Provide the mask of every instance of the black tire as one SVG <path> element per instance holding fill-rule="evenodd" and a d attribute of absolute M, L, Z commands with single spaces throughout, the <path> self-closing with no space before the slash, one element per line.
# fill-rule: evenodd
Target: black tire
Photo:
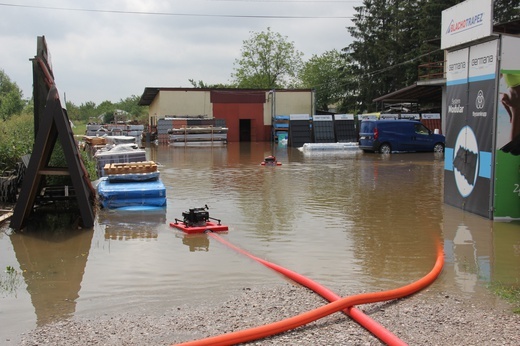
<path fill-rule="evenodd" d="M 434 146 L 433 151 L 436 153 L 443 153 L 444 151 L 444 145 L 441 143 L 436 143 Z"/>
<path fill-rule="evenodd" d="M 391 152 L 391 146 L 387 143 L 383 143 L 379 148 L 379 153 L 384 154 L 390 154 Z"/>

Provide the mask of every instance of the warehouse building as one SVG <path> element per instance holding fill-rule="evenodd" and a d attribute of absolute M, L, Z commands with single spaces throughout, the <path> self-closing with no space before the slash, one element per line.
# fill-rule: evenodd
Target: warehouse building
<path fill-rule="evenodd" d="M 146 87 L 138 104 L 144 106 L 149 106 L 149 125 L 151 130 L 157 133 L 160 142 L 166 142 L 168 127 L 173 128 L 175 119 L 187 119 L 192 122 L 198 122 L 204 125 L 212 124 L 212 121 L 220 125 L 224 124 L 228 129 L 227 141 L 232 142 L 260 142 L 273 140 L 273 133 L 272 120 L 277 116 L 295 114 L 314 114 L 314 90 L 306 89 L 263 90 L 259 89 L 223 89 L 187 88 Z M 172 120 L 171 125 L 164 126 L 164 122 Z"/>

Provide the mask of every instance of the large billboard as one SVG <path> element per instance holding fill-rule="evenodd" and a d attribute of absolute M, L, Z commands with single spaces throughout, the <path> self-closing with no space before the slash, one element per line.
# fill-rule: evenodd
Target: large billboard
<path fill-rule="evenodd" d="M 468 211 L 490 218 L 493 201 L 491 180 L 493 169 L 493 138 L 495 131 L 495 99 L 496 91 L 495 87 L 498 62 L 497 58 L 498 40 L 488 42 L 448 53 L 447 58 L 447 91 L 445 173 L 445 202 Z"/>
<path fill-rule="evenodd" d="M 492 32 L 493 12 L 492 14 L 493 4 L 492 0 L 468 0 L 442 11 L 441 40 L 441 49 L 445 49 L 490 36 Z"/>
<path fill-rule="evenodd" d="M 520 55 L 520 37 L 503 36 L 501 43 L 501 58 L 499 88 L 497 107 L 497 124 L 496 147 L 494 213 L 494 219 L 520 219 L 520 102 L 520 63 L 518 59 Z"/>

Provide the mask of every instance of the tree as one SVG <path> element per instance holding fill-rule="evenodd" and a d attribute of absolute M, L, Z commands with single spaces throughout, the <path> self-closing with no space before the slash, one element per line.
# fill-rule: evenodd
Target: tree
<path fill-rule="evenodd" d="M 357 99 L 345 97 L 343 107 L 353 107 L 355 102 L 360 110 L 373 111 L 377 109 L 373 99 L 412 84 L 418 80 L 418 68 L 420 64 L 428 62 L 437 62 L 443 60 L 443 53 L 440 49 L 439 44 L 441 29 L 441 15 L 442 11 L 460 2 L 460 0 L 441 0 L 437 1 L 423 0 L 416 1 L 410 0 L 364 0 L 362 6 L 355 7 L 357 12 L 353 20 L 354 26 L 347 29 L 355 41 L 343 50 L 349 55 L 351 69 L 354 75 L 352 79 L 357 81 Z"/>
<path fill-rule="evenodd" d="M 417 80 L 417 64 L 413 62 L 417 56 L 417 48 L 418 44 L 417 35 L 420 29 L 420 21 L 417 21 L 420 6 L 416 1 L 408 0 L 363 0 L 363 6 L 355 7 L 356 13 L 353 19 L 354 26 L 347 29 L 355 41 L 343 50 L 349 55 L 352 70 L 358 83 L 358 98 L 359 104 L 354 107 L 361 110 L 372 111 L 376 109 L 372 99 L 399 89 Z M 344 107 L 352 107 L 355 105 L 345 103 Z"/>
<path fill-rule="evenodd" d="M 120 100 L 116 105 L 117 109 L 125 111 L 129 113 L 133 119 L 138 121 L 148 116 L 148 107 L 139 106 L 140 96 L 134 95 L 131 96 Z M 147 124 L 147 118 L 145 122 Z"/>
<path fill-rule="evenodd" d="M 100 121 L 96 118 L 101 114 L 97 113 L 96 105 L 93 101 L 89 101 L 84 103 L 79 106 L 79 111 L 81 115 L 82 116 L 80 116 L 82 120 L 90 122 L 91 121 L 95 122 L 99 122 Z"/>
<path fill-rule="evenodd" d="M 520 8 L 518 0 L 494 0 L 494 23 L 497 24 L 510 22 L 514 20 L 520 20 Z"/>
<path fill-rule="evenodd" d="M 442 11 L 460 3 L 460 0 L 448 0 L 428 1 L 422 0 L 420 3 L 420 18 L 422 18 L 420 30 L 417 35 L 417 39 L 420 45 L 420 49 L 418 53 L 421 57 L 421 63 L 427 63 L 443 61 L 444 59 L 444 51 L 440 49 L 440 45 L 439 44 L 442 30 L 441 26 L 442 16 Z"/>
<path fill-rule="evenodd" d="M 190 84 L 195 88 L 206 88 L 208 87 L 202 80 L 196 81 L 193 79 L 189 79 Z"/>
<path fill-rule="evenodd" d="M 83 120 L 81 118 L 81 114 L 79 108 L 71 102 L 70 101 L 66 101 L 67 116 L 73 121 Z"/>
<path fill-rule="evenodd" d="M 23 95 L 21 90 L 16 83 L 12 82 L 5 72 L 0 68 L 0 119 L 5 120 L 9 119 L 13 115 L 20 114 L 24 107 L 25 103 L 23 99 Z"/>
<path fill-rule="evenodd" d="M 202 81 L 203 80 L 195 81 L 194 79 L 190 79 L 188 80 L 193 87 L 194 88 L 201 88 L 216 89 L 221 88 L 219 89 L 226 88 L 236 88 L 236 86 L 231 84 L 225 84 L 221 83 L 215 84 L 207 84 Z"/>
<path fill-rule="evenodd" d="M 269 27 L 266 32 L 255 33 L 251 31 L 251 37 L 247 40 L 243 41 L 243 46 L 241 50 L 241 58 L 235 60 L 234 71 L 231 76 L 238 88 L 255 88 L 262 89 L 285 88 L 294 86 L 296 77 L 302 65 L 302 59 L 303 54 L 295 49 L 294 43 L 289 41 L 279 33 L 272 32 Z"/>
<path fill-rule="evenodd" d="M 332 50 L 326 52 L 319 56 L 315 55 L 308 61 L 304 63 L 303 67 L 300 72 L 299 77 L 304 88 L 316 89 L 316 99 L 315 101 L 317 109 L 327 111 L 329 105 L 333 104 L 339 101 L 344 93 L 344 80 L 342 72 L 346 65 L 345 55 L 336 50 Z"/>

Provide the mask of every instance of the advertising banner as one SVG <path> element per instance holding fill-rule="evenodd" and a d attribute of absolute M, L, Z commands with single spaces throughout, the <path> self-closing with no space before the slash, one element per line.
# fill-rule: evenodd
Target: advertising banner
<path fill-rule="evenodd" d="M 470 156 L 476 154 L 475 166 L 468 167 L 470 172 L 474 172 L 475 182 L 471 196 L 466 197 L 466 209 L 487 217 L 492 218 L 491 212 L 493 203 L 492 193 L 493 149 L 494 145 L 493 140 L 495 129 L 495 109 L 496 81 L 498 62 L 498 40 L 492 41 L 470 47 L 468 97 L 468 116 L 466 125 L 475 134 L 476 144 L 475 148 L 471 146 L 471 141 L 466 138 L 468 144 L 464 147 L 468 163 L 472 162 Z"/>
<path fill-rule="evenodd" d="M 499 88 L 497 107 L 497 124 L 496 147 L 494 213 L 494 219 L 503 219 L 507 220 L 520 219 L 520 102 L 520 37 L 503 36 L 501 43 L 501 58 Z"/>
<path fill-rule="evenodd" d="M 445 166 L 445 202 L 480 215 L 490 218 L 493 203 L 491 178 L 493 169 L 493 142 L 495 111 L 496 80 L 498 40 L 494 40 L 468 48 L 465 64 L 467 72 L 467 83 L 462 83 L 462 79 L 456 78 L 455 69 L 462 70 L 464 54 L 448 56 L 448 69 L 454 68 L 452 76 L 448 73 L 447 87 L 448 103 Z"/>
<path fill-rule="evenodd" d="M 492 35 L 493 4 L 492 0 L 468 0 L 442 11 L 441 38 L 441 49 L 445 49 Z"/>
<path fill-rule="evenodd" d="M 447 53 L 446 77 L 447 81 L 446 95 L 447 103 L 446 117 L 445 168 L 444 191 L 444 199 L 446 203 L 462 209 L 464 200 L 458 189 L 454 172 L 454 162 L 456 141 L 461 130 L 466 124 L 466 118 L 465 114 L 467 106 L 468 68 L 469 48 L 459 50 Z"/>

